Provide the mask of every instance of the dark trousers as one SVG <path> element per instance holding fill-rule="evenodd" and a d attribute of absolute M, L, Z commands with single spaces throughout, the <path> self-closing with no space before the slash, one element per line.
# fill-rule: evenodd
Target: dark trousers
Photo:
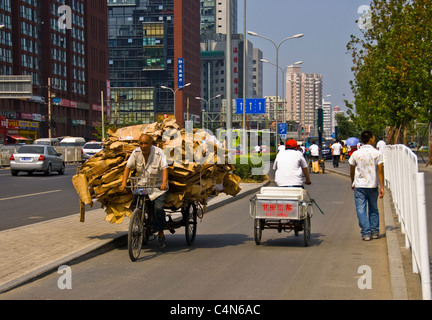
<path fill-rule="evenodd" d="M 339 165 L 340 155 L 334 155 L 332 156 L 333 160 L 333 165 L 334 167 L 338 167 Z"/>
<path fill-rule="evenodd" d="M 165 192 L 165 193 L 153 200 L 153 211 L 154 213 L 152 222 L 153 226 L 153 230 L 158 232 L 164 230 L 166 223 L 164 205 L 165 207 L 165 200 L 167 196 L 167 192 Z"/>

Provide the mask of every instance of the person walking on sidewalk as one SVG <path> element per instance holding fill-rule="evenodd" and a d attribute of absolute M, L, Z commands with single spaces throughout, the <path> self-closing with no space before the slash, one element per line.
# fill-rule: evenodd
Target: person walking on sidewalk
<path fill-rule="evenodd" d="M 334 144 L 332 144 L 331 149 L 332 153 L 333 165 L 334 168 L 337 168 L 339 165 L 340 158 L 341 154 L 342 146 L 337 139 L 336 139 Z"/>
<path fill-rule="evenodd" d="M 356 210 L 361 231 L 362 239 L 368 241 L 379 237 L 379 213 L 377 199 L 384 197 L 384 177 L 383 162 L 384 164 L 383 154 L 375 148 L 375 138 L 372 132 L 368 130 L 361 133 L 361 141 L 365 145 L 353 153 L 349 160 L 350 166 L 351 187 L 354 191 L 354 197 Z"/>
<path fill-rule="evenodd" d="M 166 224 L 164 207 L 168 189 L 168 164 L 163 150 L 152 145 L 152 137 L 146 134 L 142 134 L 139 138 L 139 147 L 134 150 L 128 160 L 124 171 L 122 183 L 119 190 L 124 190 L 126 186 L 129 175 L 131 169 L 135 168 L 137 172 L 138 176 L 146 178 L 156 178 L 156 183 L 160 188 L 150 196 L 150 200 L 153 201 L 154 207 L 154 213 L 153 226 L 154 230 L 158 232 L 158 243 L 160 247 L 166 247 L 166 242 L 164 232 L 165 224 Z"/>

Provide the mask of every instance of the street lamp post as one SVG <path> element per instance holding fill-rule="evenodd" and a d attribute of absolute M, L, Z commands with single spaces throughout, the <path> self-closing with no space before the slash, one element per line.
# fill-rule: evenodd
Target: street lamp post
<path fill-rule="evenodd" d="M 279 143 L 278 124 L 278 93 L 278 77 L 279 49 L 282 44 L 283 43 L 288 40 L 295 38 L 300 38 L 304 36 L 304 34 L 297 34 L 293 36 L 285 38 L 277 44 L 271 39 L 264 36 L 262 36 L 256 33 L 257 32 L 248 31 L 248 34 L 252 36 L 256 36 L 264 39 L 269 41 L 275 46 L 276 52 L 276 101 L 275 116 L 275 120 L 276 142 L 276 147 Z"/>
<path fill-rule="evenodd" d="M 204 110 L 204 111 L 208 112 L 210 108 L 210 102 L 214 99 L 221 97 L 221 94 L 219 94 L 215 96 L 207 100 L 207 99 L 200 97 L 195 97 L 195 99 L 200 100 L 201 100 L 205 101 L 206 107 Z M 203 121 L 204 122 L 204 118 Z M 204 125 L 204 123 L 202 124 Z"/>
<path fill-rule="evenodd" d="M 173 106 L 174 119 L 176 119 L 176 110 L 175 106 L 176 102 L 176 94 L 178 90 L 182 89 L 191 85 L 191 83 L 188 83 L 184 85 L 179 87 L 176 89 L 175 90 L 169 87 L 165 86 L 161 86 L 162 90 L 163 89 L 169 90 L 173 92 L 174 99 Z"/>

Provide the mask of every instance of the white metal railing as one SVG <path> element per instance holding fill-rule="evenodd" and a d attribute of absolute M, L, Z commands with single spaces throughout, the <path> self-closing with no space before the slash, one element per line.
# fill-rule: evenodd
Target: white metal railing
<path fill-rule="evenodd" d="M 405 237 L 405 243 L 406 247 L 411 249 L 413 272 L 420 274 L 423 300 L 431 300 L 430 262 L 428 246 L 427 229 L 427 222 L 424 173 L 418 173 L 418 167 L 417 156 L 407 147 L 403 145 L 386 145 L 384 152 L 385 161 L 384 168 L 385 184 L 390 189 L 398 218 L 401 225 L 401 230 Z"/>
<path fill-rule="evenodd" d="M 62 157 L 65 162 L 81 162 L 81 151 L 82 147 L 66 147 L 54 146 L 54 149 L 58 152 L 62 154 Z M 12 146 L 0 146 L 0 166 L 9 166 L 10 156 L 14 153 L 19 149 L 20 145 L 16 145 Z"/>

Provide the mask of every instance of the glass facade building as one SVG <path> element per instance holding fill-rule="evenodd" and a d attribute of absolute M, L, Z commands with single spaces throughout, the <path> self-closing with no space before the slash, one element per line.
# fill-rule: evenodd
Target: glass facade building
<path fill-rule="evenodd" d="M 183 49 L 186 41 L 183 37 L 186 30 L 183 26 L 175 30 L 175 18 L 179 23 L 185 20 L 197 31 L 189 34 L 188 41 L 196 41 L 199 58 L 199 5 L 196 1 L 168 0 L 138 0 L 134 1 L 108 0 L 108 14 L 109 64 L 112 100 L 118 99 L 111 105 L 114 112 L 117 105 L 118 120 L 138 123 L 155 121 L 162 115 L 174 118 L 174 95 L 172 91 L 160 88 L 164 86 L 176 90 L 178 86 L 177 77 L 177 58 L 184 58 L 187 70 L 190 76 L 186 78 L 186 82 L 192 82 L 192 73 L 197 71 L 193 67 L 196 62 L 194 58 L 186 54 Z M 199 90 L 200 82 L 195 81 L 190 88 L 183 89 L 176 93 L 176 109 L 186 110 L 186 93 L 191 101 L 195 85 Z M 186 15 L 185 7 L 198 13 L 197 17 Z M 181 126 L 184 119 L 181 115 L 177 117 L 177 121 Z M 197 40 L 192 39 L 194 34 L 197 34 Z"/>

